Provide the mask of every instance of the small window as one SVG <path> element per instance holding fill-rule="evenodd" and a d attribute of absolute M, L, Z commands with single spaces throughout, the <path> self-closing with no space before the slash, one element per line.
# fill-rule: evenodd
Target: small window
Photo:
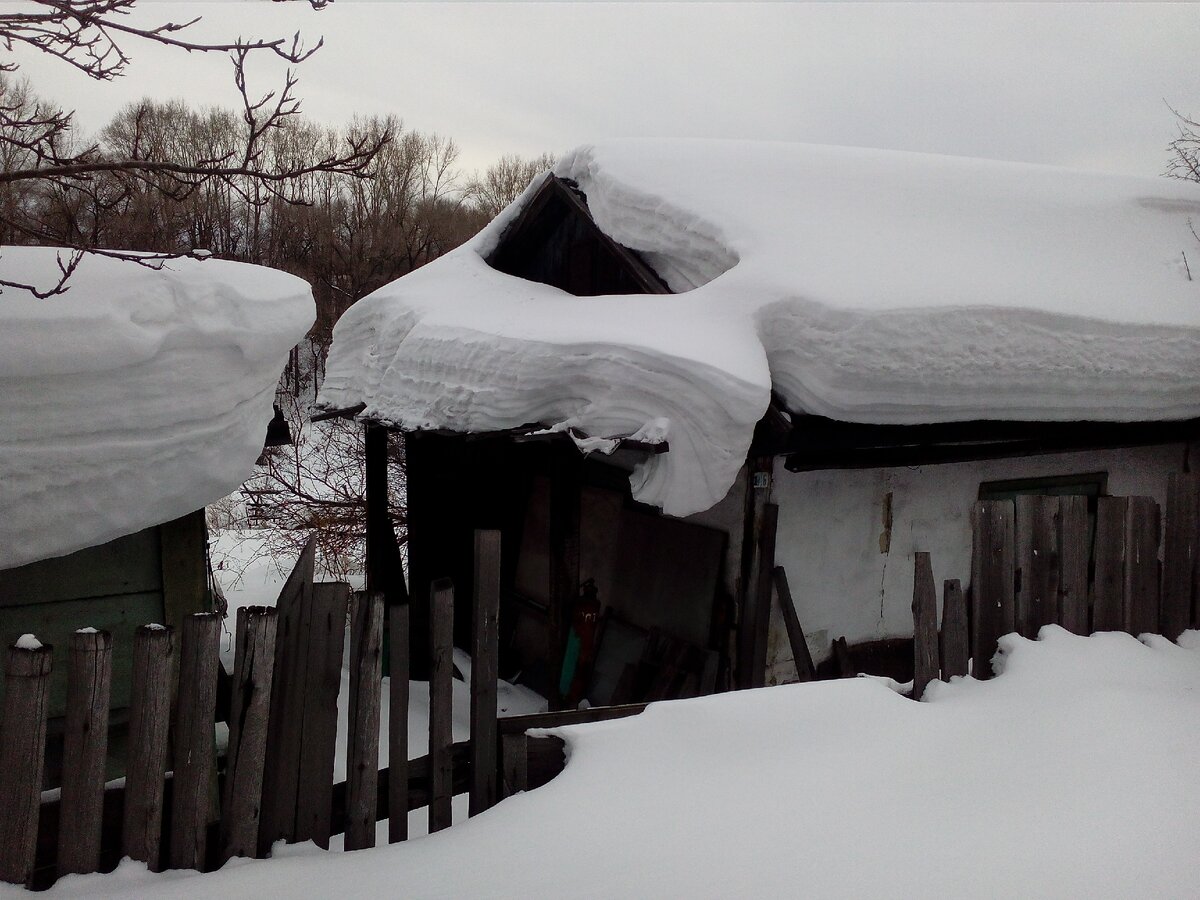
<path fill-rule="evenodd" d="M 1064 496 L 1084 496 L 1088 498 L 1089 513 L 1094 515 L 1098 498 L 1107 494 L 1107 472 L 1005 480 L 980 483 L 979 500 L 995 500 L 1014 499 L 1019 495 Z"/>

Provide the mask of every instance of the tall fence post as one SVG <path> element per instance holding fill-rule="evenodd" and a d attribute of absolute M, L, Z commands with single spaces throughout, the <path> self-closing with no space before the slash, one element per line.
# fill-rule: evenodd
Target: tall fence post
<path fill-rule="evenodd" d="M 914 557 L 914 588 L 912 606 L 914 625 L 914 683 L 912 695 L 913 699 L 920 700 L 929 682 L 937 679 L 939 674 L 939 658 L 937 624 L 936 591 L 929 552 L 915 552 Z"/>
<path fill-rule="evenodd" d="M 1059 619 L 1059 559 L 1058 536 L 1059 497 L 1032 495 L 1018 495 L 1015 500 L 1015 563 L 1017 573 L 1015 591 L 1015 630 L 1024 637 L 1035 638 L 1043 625 L 1057 623 Z"/>
<path fill-rule="evenodd" d="M 408 724 L 410 661 L 410 604 L 392 604 L 389 608 L 389 764 L 389 843 L 406 840 L 408 836 L 408 792 L 409 770 L 408 762 L 409 728 Z"/>
<path fill-rule="evenodd" d="M 501 566 L 501 533 L 497 531 L 476 531 L 474 547 L 474 609 L 471 681 L 470 735 L 471 745 L 471 786 L 469 802 L 469 815 L 475 815 L 493 806 L 497 800 L 497 724 L 498 624 Z"/>
<path fill-rule="evenodd" d="M 967 620 L 966 604 L 960 581 L 956 579 L 949 579 L 944 582 L 941 636 L 941 670 L 943 679 L 969 674 L 969 663 L 970 655 Z"/>
<path fill-rule="evenodd" d="M 1120 631 L 1125 627 L 1125 589 L 1124 582 L 1125 560 L 1125 526 L 1128 504 L 1126 497 L 1099 497 L 1097 507 L 1094 559 L 1095 569 L 1093 588 L 1093 631 Z"/>
<path fill-rule="evenodd" d="M 430 639 L 431 655 L 429 719 L 429 767 L 430 775 L 429 832 L 433 833 L 450 826 L 452 822 L 453 763 L 451 754 L 452 734 L 453 621 L 454 589 L 450 580 L 442 578 L 431 584 L 431 616 Z"/>
<path fill-rule="evenodd" d="M 1090 533 L 1086 498 L 1082 496 L 1064 496 L 1059 498 L 1060 503 L 1059 534 L 1058 542 L 1060 558 L 1059 599 L 1060 623 L 1064 628 L 1076 634 L 1085 635 L 1089 633 L 1088 588 L 1089 543 Z"/>
<path fill-rule="evenodd" d="M 979 679 L 990 679 L 993 674 L 991 663 L 1000 637 L 1014 630 L 1015 620 L 1014 597 L 1014 506 L 1011 500 L 977 502 L 973 509 L 972 602 L 974 611 L 972 648 L 974 661 L 973 675 Z"/>
<path fill-rule="evenodd" d="M 150 871 L 159 871 L 161 867 L 160 849 L 171 702 L 171 679 L 174 656 L 174 632 L 170 627 L 159 625 L 142 625 L 135 632 L 129 739 L 122 841 L 122 855 L 145 862 Z"/>
<path fill-rule="evenodd" d="M 69 642 L 67 705 L 66 709 L 57 868 L 59 875 L 92 873 L 99 869 L 112 664 L 112 637 L 108 632 L 82 628 L 71 635 Z"/>
<path fill-rule="evenodd" d="M 1126 630 L 1135 636 L 1142 633 L 1157 633 L 1159 629 L 1159 579 L 1160 509 L 1152 497 L 1128 497 L 1125 566 Z"/>
<path fill-rule="evenodd" d="M 224 858 L 257 856 L 262 803 L 263 777 L 273 673 L 277 617 L 276 608 L 255 606 L 237 609 L 235 655 L 221 833 Z"/>
<path fill-rule="evenodd" d="M 1196 475 L 1173 474 L 1169 477 L 1163 553 L 1163 575 L 1161 605 L 1161 631 L 1168 638 L 1175 641 L 1182 632 L 1193 625 L 1198 552 L 1200 541 L 1200 480 Z"/>
<path fill-rule="evenodd" d="M 345 847 L 346 851 L 375 847 L 376 832 L 384 599 L 384 594 L 377 592 L 355 594 L 352 607 L 351 628 L 350 687 L 348 724 L 347 786 Z M 406 808 L 396 814 L 408 816 Z"/>
<path fill-rule="evenodd" d="M 207 851 L 207 827 L 210 818 L 211 788 L 215 752 L 214 726 L 221 619 L 217 613 L 197 613 L 186 617 L 183 622 L 174 751 L 170 860 L 172 868 L 189 868 L 203 870 Z"/>
<path fill-rule="evenodd" d="M 2 717 L 0 721 L 0 810 L 5 811 L 0 817 L 0 880 L 14 884 L 28 884 L 34 867 L 40 807 L 50 675 L 52 667 L 52 647 L 24 639 L 8 649 L 5 664 L 5 687 Z"/>

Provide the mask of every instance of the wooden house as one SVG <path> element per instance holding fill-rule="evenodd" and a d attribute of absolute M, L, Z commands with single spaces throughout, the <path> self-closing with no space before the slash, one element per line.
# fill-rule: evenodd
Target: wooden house
<path fill-rule="evenodd" d="M 1023 494 L 1083 494 L 1092 505 L 1104 494 L 1164 496 L 1169 474 L 1188 471 L 1200 430 L 1200 396 L 1193 395 L 1200 363 L 1194 356 L 1163 391 L 1179 403 L 1138 416 L 1122 410 L 1110 416 L 1092 396 L 1042 418 L 994 415 L 985 403 L 917 421 L 819 414 L 773 390 L 736 478 L 721 500 L 681 518 L 639 502 L 631 491 L 629 471 L 650 456 L 676 452 L 671 437 L 655 442 L 605 432 L 607 455 L 582 453 L 594 436 L 549 418 L 491 430 L 456 425 L 453 413 L 441 421 L 402 397 L 395 416 L 373 391 L 378 375 L 327 382 L 325 415 L 359 415 L 367 421 L 369 494 L 380 495 L 385 441 L 403 439 L 407 461 L 408 541 L 414 633 L 422 634 L 423 603 L 433 579 L 449 575 L 463 596 L 470 597 L 473 529 L 499 529 L 503 535 L 502 676 L 527 682 L 558 703 L 611 703 L 760 685 L 807 675 L 768 584 L 772 564 L 784 567 L 808 651 L 823 671 L 832 666 L 832 642 L 847 639 L 854 665 L 911 678 L 913 552 L 932 550 L 939 577 L 970 578 L 970 510 L 975 501 Z M 623 245 L 598 225 L 584 188 L 567 175 L 589 168 L 568 163 L 532 188 L 474 249 L 494 272 L 556 288 L 562 299 L 671 292 L 654 266 L 663 253 Z M 390 524 L 377 505 L 368 536 L 369 578 L 399 601 L 406 599 Z M 365 314 L 335 333 L 333 353 L 380 327 Z M 469 604 L 461 603 L 455 631 L 464 643 L 469 630 Z M 1199 294 L 1195 317 L 1181 334 L 1194 343 L 1200 326 Z M 667 172 L 672 152 L 651 148 L 658 170 Z M 1189 185 L 1176 210 L 1200 206 Z M 664 213 L 661 230 L 691 229 Z M 587 635 L 587 618 L 600 609 L 598 634 Z M 420 297 L 435 291 L 424 282 L 411 289 Z M 930 170 L 958 164 L 922 161 Z M 393 297 L 407 303 L 401 279 Z M 332 373 L 347 363 L 331 357 Z M 672 196 L 654 199 L 668 210 Z M 498 292 L 513 285 L 496 279 Z"/>

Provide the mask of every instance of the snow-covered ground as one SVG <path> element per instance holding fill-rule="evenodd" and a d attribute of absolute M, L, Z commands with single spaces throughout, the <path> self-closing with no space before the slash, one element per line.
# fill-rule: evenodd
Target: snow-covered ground
<path fill-rule="evenodd" d="M 1188 222 L 1200 218 L 1200 186 L 1162 179 L 1126 177 L 1031 165 L 849 148 L 752 142 L 629 140 L 585 146 L 560 158 L 554 172 L 578 183 L 602 232 L 638 252 L 678 294 L 583 297 L 495 271 L 484 260 L 539 185 L 535 184 L 472 241 L 356 303 L 337 324 L 319 402 L 335 408 L 365 402 L 367 414 L 408 427 L 484 432 L 537 423 L 574 426 L 595 437 L 629 435 L 656 421 L 671 449 L 644 462 L 631 478 L 635 498 L 680 516 L 709 508 L 724 496 L 745 459 L 754 428 L 775 391 L 790 410 L 857 422 L 910 423 L 979 419 L 1136 421 L 1200 416 L 1200 281 L 1191 280 L 1200 253 Z"/>
<path fill-rule="evenodd" d="M 231 865 L 218 873 L 153 875 L 128 862 L 114 875 L 66 878 L 54 890 L 58 896 L 163 897 L 339 896 L 432 898 L 561 896 L 622 897 L 1170 897 L 1196 896 L 1195 844 L 1200 822 L 1200 633 L 1186 633 L 1179 647 L 1155 636 L 1141 642 L 1120 633 L 1078 637 L 1050 625 L 1036 642 L 1012 636 L 1003 639 L 997 679 L 932 685 L 925 702 L 913 703 L 871 678 L 800 684 L 653 705 L 638 717 L 558 730 L 568 744 L 569 766 L 555 781 L 431 837 L 348 855 L 295 846 L 273 860 Z"/>
<path fill-rule="evenodd" d="M 127 261 L 85 255 L 63 294 L 40 299 L 18 289 L 6 289 L 0 307 L 0 569 L 75 551 L 190 513 L 234 490 L 251 472 L 262 448 L 277 383 L 291 347 L 303 337 L 315 317 L 311 288 L 302 279 L 271 269 L 219 260 L 171 259 L 155 270 Z M 5 247 L 0 252 L 0 275 L 7 280 L 49 288 L 57 280 L 59 252 L 53 248 Z"/>

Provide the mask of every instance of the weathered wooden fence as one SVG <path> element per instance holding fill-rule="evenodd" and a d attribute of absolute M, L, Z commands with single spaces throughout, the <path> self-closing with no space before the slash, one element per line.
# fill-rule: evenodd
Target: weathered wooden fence
<path fill-rule="evenodd" d="M 498 532 L 477 533 L 470 742 L 452 743 L 452 634 L 454 585 L 442 579 L 432 589 L 429 745 L 427 756 L 408 760 L 408 608 L 393 607 L 385 619 L 383 594 L 351 593 L 348 584 L 313 582 L 315 543 L 309 542 L 274 606 L 238 610 L 228 719 L 229 743 L 223 756 L 216 751 L 213 721 L 218 699 L 220 620 L 215 612 L 188 617 L 180 633 L 151 624 L 137 630 L 125 784 L 105 787 L 105 766 L 113 640 L 107 633 L 86 629 L 74 634 L 64 659 L 69 668 L 64 777 L 59 799 L 42 799 L 48 685 L 55 649 L 28 641 L 7 650 L 0 753 L 0 880 L 35 887 L 49 886 L 59 874 L 109 871 L 123 855 L 146 862 L 150 868 L 213 869 L 235 856 L 265 856 L 275 841 L 313 841 L 327 850 L 332 836 L 343 832 L 345 850 L 375 846 L 377 821 L 388 818 L 390 842 L 407 838 L 407 812 L 428 806 L 430 832 L 451 825 L 451 797 L 469 791 L 471 816 L 485 810 L 503 796 L 542 783 L 563 767 L 561 741 L 526 739 L 525 728 L 639 712 L 641 706 L 600 713 L 565 713 L 549 718 L 525 717 L 503 726 L 496 720 L 500 543 Z M 344 638 L 349 613 L 350 631 L 346 782 L 333 783 Z M 384 622 L 391 629 L 390 728 L 380 735 Z M 380 739 L 387 741 L 391 766 L 379 769 Z"/>
<path fill-rule="evenodd" d="M 1080 635 L 1104 630 L 1163 634 L 1174 641 L 1185 629 L 1200 626 L 1200 566 L 1196 565 L 1200 536 L 1200 476 L 1172 475 L 1168 482 L 1166 516 L 1151 497 L 1098 497 L 1094 517 L 1089 514 L 1086 497 L 1020 496 L 1015 500 L 981 501 L 972 509 L 973 546 L 970 588 L 965 595 L 958 579 L 944 582 L 940 639 L 936 620 L 936 592 L 929 553 L 915 553 L 914 600 L 914 696 L 920 697 L 929 681 L 968 673 L 968 659 L 974 659 L 974 677 L 990 679 L 998 638 L 1011 632 L 1034 638 L 1044 624 L 1057 624 Z"/>

